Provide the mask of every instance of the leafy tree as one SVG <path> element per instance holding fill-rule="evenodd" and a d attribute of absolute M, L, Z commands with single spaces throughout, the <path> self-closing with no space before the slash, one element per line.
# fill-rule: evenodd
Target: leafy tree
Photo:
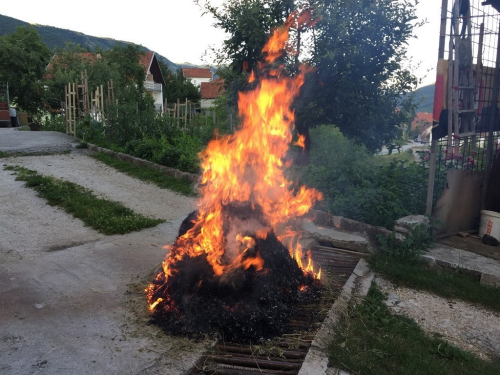
<path fill-rule="evenodd" d="M 300 33 L 296 33 L 297 45 L 304 56 L 311 56 L 307 62 L 315 69 L 308 77 L 296 105 L 296 126 L 300 133 L 306 135 L 306 148 L 309 144 L 308 129 L 321 124 L 335 124 L 344 134 L 358 143 L 364 144 L 371 153 L 397 137 L 401 124 L 406 121 L 408 104 L 404 104 L 401 111 L 396 111 L 401 95 L 411 90 L 416 83 L 415 76 L 405 67 L 406 53 L 406 43 L 413 34 L 414 4 L 409 0 L 396 1 L 390 0 L 311 0 L 308 5 L 313 11 L 313 15 L 318 21 L 308 38 L 300 38 Z M 273 27 L 281 25 L 292 11 L 306 5 L 304 1 L 296 0 L 229 0 L 217 9 L 208 2 L 203 5 L 204 9 L 216 19 L 215 26 L 228 33 L 228 37 L 216 53 L 219 63 L 229 62 L 230 70 L 223 70 L 222 74 L 226 81 L 228 95 L 235 99 L 235 92 L 245 88 L 245 79 L 239 74 L 245 66 L 252 68 L 261 57 L 261 50 Z M 294 65 L 288 61 L 289 70 L 293 72 Z M 298 56 L 294 62 L 298 64 Z M 201 0 L 194 0 L 199 4 Z"/>
<path fill-rule="evenodd" d="M 177 98 L 182 101 L 186 99 L 193 102 L 198 102 L 201 98 L 201 94 L 197 87 L 193 85 L 191 81 L 185 77 L 180 68 L 175 72 L 172 71 L 165 62 L 159 60 L 160 67 L 162 71 L 165 81 L 165 85 L 163 88 L 163 94 L 168 103 L 172 103 L 177 102 Z"/>
<path fill-rule="evenodd" d="M 415 17 L 414 4 L 408 0 L 401 1 L 383 0 L 329 0 L 325 1 L 315 1 L 314 6 L 320 17 L 314 33 L 311 64 L 317 69 L 308 77 L 298 109 L 297 128 L 302 129 L 324 123 L 332 123 L 339 127 L 342 133 L 356 142 L 363 144 L 372 152 L 398 136 L 400 125 L 406 121 L 408 115 L 405 110 L 396 111 L 401 96 L 413 89 L 417 81 L 411 71 L 405 67 L 407 41 L 412 37 Z M 407 102 L 401 108 L 408 108 Z"/>
<path fill-rule="evenodd" d="M 225 31 L 228 35 L 221 48 L 214 51 L 219 64 L 229 63 L 233 71 L 240 73 L 244 71 L 249 72 L 262 57 L 262 49 L 267 41 L 273 27 L 281 26 L 295 6 L 295 0 L 282 0 L 278 1 L 266 0 L 233 0 L 225 2 L 221 8 L 214 7 L 209 1 L 194 0 L 207 12 L 211 14 L 216 20 L 214 26 Z"/>
<path fill-rule="evenodd" d="M 39 81 L 45 73 L 46 67 L 52 53 L 41 40 L 35 28 L 22 26 L 23 27 L 17 27 L 15 32 L 0 37 L 0 81 L 8 82 L 11 101 L 25 110 L 31 115 L 35 115 L 43 106 L 43 87 Z"/>
<path fill-rule="evenodd" d="M 246 89 L 248 73 L 255 67 L 258 61 L 262 60 L 262 50 L 266 43 L 273 28 L 282 25 L 295 7 L 296 0 L 281 0 L 277 1 L 267 0 L 233 0 L 225 2 L 220 8 L 213 6 L 210 1 L 194 0 L 207 13 L 211 14 L 215 20 L 214 26 L 225 31 L 228 36 L 221 47 L 212 49 L 217 65 L 222 66 L 217 73 L 225 82 L 225 96 L 229 99 L 225 102 L 235 109 L 237 105 L 238 92 Z"/>
<path fill-rule="evenodd" d="M 55 54 L 51 60 L 43 79 L 43 83 L 45 87 L 45 94 L 46 108 L 49 112 L 54 113 L 58 112 L 64 99 L 65 86 L 69 83 L 80 79 L 80 74 L 86 70 L 91 71 L 92 63 L 89 58 L 84 57 L 84 52 L 89 52 L 84 50 L 81 46 L 70 43 L 67 43 L 64 49 L 60 48 L 55 48 Z"/>
<path fill-rule="evenodd" d="M 139 104 L 141 110 L 144 106 L 145 89 L 143 84 L 145 77 L 144 67 L 140 63 L 141 51 L 139 46 L 128 44 L 124 45 L 118 44 L 111 49 L 106 51 L 98 50 L 90 53 L 78 45 L 69 44 L 63 49 L 56 49 L 56 55 L 52 60 L 46 74 L 44 83 L 47 91 L 47 101 L 51 109 L 60 109 L 60 104 L 64 99 L 64 86 L 71 82 L 79 81 L 83 72 L 87 72 L 89 91 L 93 91 L 100 85 L 106 85 L 112 78 L 115 91 L 115 98 L 120 102 L 127 102 L 132 101 Z"/>

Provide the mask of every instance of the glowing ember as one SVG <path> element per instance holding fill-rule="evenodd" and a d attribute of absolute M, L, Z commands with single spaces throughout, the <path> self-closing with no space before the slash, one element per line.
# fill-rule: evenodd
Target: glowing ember
<path fill-rule="evenodd" d="M 249 279 L 254 279 L 269 272 L 273 260 L 268 253 L 281 257 L 283 246 L 278 240 L 288 245 L 289 261 L 302 269 L 301 275 L 291 272 L 290 278 L 302 285 L 300 279 L 306 277 L 309 283 L 320 276 L 320 270 L 315 274 L 310 254 L 304 259 L 297 235 L 286 225 L 291 219 L 304 215 L 321 196 L 320 192 L 304 187 L 292 189 L 292 183 L 285 178 L 283 171 L 286 166 L 283 162 L 292 139 L 294 116 L 291 106 L 304 81 L 305 68 L 295 77 L 287 77 L 280 67 L 268 70 L 259 76 L 253 72 L 248 80 L 256 86 L 253 90 L 239 94 L 239 111 L 243 125 L 235 134 L 211 141 L 205 151 L 200 154 L 203 172 L 197 212 L 192 214 L 183 225 L 184 229 L 171 248 L 159 274 L 146 290 L 151 310 L 163 314 L 167 311 L 178 310 L 172 295 L 176 276 L 195 288 L 184 293 L 193 293 L 204 288 L 217 294 L 217 290 L 208 285 L 217 280 L 218 285 L 230 285 L 234 290 L 251 287 L 245 286 Z M 264 49 L 266 56 L 265 62 L 269 67 L 281 55 L 289 36 L 288 30 L 294 21 L 290 18 L 285 26 L 275 32 Z M 240 302 L 233 302 L 226 310 L 233 312 L 239 310 Z M 299 290 L 300 284 L 279 288 Z M 193 273 L 196 268 L 199 274 L 186 276 L 183 272 Z M 303 146 L 304 138 L 300 136 L 297 145 Z M 275 264 L 279 268 L 285 264 Z M 193 262 L 188 266 L 189 258 Z"/>

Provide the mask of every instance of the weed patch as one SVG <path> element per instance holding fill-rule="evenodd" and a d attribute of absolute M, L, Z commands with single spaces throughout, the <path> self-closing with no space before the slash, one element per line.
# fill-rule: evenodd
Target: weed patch
<path fill-rule="evenodd" d="M 384 303 L 385 297 L 373 284 L 364 302 L 354 308 L 347 314 L 336 328 L 336 335 L 329 348 L 330 365 L 357 374 L 367 374 L 430 375 L 473 375 L 478 374 L 491 375 L 500 373 L 500 362 L 497 358 L 491 362 L 482 360 L 469 353 L 458 348 L 435 336 L 428 335 L 411 319 L 401 316 L 392 314 Z"/>
<path fill-rule="evenodd" d="M 59 180 L 49 176 L 40 175 L 35 171 L 20 167 L 12 167 L 8 166 L 4 169 L 16 171 L 17 176 L 17 180 L 25 181 L 27 186 L 37 191 L 38 195 L 47 200 L 48 204 L 54 206 L 58 206 L 82 221 L 87 225 L 100 232 L 107 235 L 118 234 L 123 234 L 158 225 L 162 220 L 145 217 L 135 213 L 118 202 L 110 201 L 97 197 L 88 190 L 71 182 Z"/>

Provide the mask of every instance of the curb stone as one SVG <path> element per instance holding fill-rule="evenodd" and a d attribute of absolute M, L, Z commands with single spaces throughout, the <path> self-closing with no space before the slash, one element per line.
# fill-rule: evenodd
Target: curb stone
<path fill-rule="evenodd" d="M 200 177 L 199 175 L 181 171 L 173 168 L 161 165 L 142 159 L 126 154 L 119 152 L 117 152 L 88 143 L 88 149 L 95 152 L 102 152 L 113 156 L 119 160 L 129 162 L 135 165 L 145 167 L 154 170 L 159 171 L 164 174 L 173 177 L 180 179 L 185 178 L 189 179 L 191 182 L 195 183 L 199 181 Z"/>
<path fill-rule="evenodd" d="M 298 375 L 347 375 L 350 373 L 337 369 L 328 367 L 328 345 L 333 334 L 332 329 L 340 320 L 343 315 L 347 310 L 350 302 L 360 303 L 367 294 L 373 280 L 374 276 L 366 260 L 360 259 L 356 267 L 344 286 L 340 295 L 331 308 L 312 342 L 311 346 L 306 356 Z"/>

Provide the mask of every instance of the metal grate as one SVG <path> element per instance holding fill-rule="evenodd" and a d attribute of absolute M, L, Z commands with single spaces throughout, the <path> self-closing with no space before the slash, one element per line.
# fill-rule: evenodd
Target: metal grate
<path fill-rule="evenodd" d="M 298 306 L 294 315 L 289 322 L 290 332 L 260 345 L 251 345 L 240 343 L 219 341 L 212 349 L 207 351 L 190 371 L 188 375 L 211 374 L 236 375 L 294 375 L 298 373 L 310 347 L 315 334 L 333 303 L 338 297 L 345 283 L 352 273 L 363 254 L 324 246 L 319 246 L 312 249 L 313 258 L 315 263 L 320 265 L 323 271 L 322 279 L 325 285 L 325 293 L 320 303 Z"/>

